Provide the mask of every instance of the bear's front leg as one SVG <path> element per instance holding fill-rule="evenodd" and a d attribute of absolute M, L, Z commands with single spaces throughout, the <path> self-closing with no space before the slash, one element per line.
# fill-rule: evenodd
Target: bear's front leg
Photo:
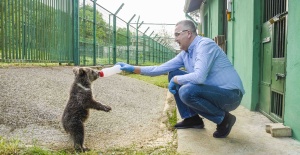
<path fill-rule="evenodd" d="M 92 107 L 91 108 L 98 110 L 103 110 L 101 111 L 109 112 L 111 109 L 111 107 L 107 105 L 102 104 L 99 102 L 93 100 L 91 105 Z"/>

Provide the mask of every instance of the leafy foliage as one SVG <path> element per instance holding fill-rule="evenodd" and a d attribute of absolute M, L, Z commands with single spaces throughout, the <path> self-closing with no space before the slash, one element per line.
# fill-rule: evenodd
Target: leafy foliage
<path fill-rule="evenodd" d="M 93 35 L 94 29 L 93 31 L 94 15 L 94 11 L 93 6 L 87 5 L 83 6 L 82 5 L 79 9 L 79 13 L 80 19 L 79 26 L 80 40 L 83 42 L 88 42 L 92 43 L 93 41 Z M 100 44 L 104 44 L 105 42 L 105 40 L 109 40 L 110 33 L 109 26 L 105 21 L 104 22 L 103 16 L 100 12 L 96 10 L 95 15 L 96 13 L 96 42 Z"/>
<path fill-rule="evenodd" d="M 116 40 L 117 44 L 118 45 L 123 45 L 123 46 L 127 45 L 127 29 L 125 28 L 118 28 L 117 31 L 117 42 Z M 130 35 L 130 33 L 128 34 Z M 130 38 L 130 36 L 128 37 Z"/>

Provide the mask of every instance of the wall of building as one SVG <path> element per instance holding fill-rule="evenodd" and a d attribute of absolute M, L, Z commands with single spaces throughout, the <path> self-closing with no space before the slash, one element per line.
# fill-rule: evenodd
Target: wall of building
<path fill-rule="evenodd" d="M 211 38 L 213 38 L 217 36 L 218 35 L 223 33 L 220 28 L 222 27 L 222 22 L 219 18 L 215 18 L 217 17 L 221 14 L 221 10 L 219 8 L 220 4 L 220 0 L 211 0 L 207 1 L 201 6 L 205 9 L 201 10 L 201 14 L 208 17 L 208 23 L 207 23 L 204 22 L 204 18 L 201 19 L 202 23 L 205 23 L 202 26 L 203 29 L 208 29 L 205 31 L 204 30 L 201 32 L 207 32 L 206 34 L 204 33 L 204 36 Z M 204 26 L 207 24 L 208 26 L 209 27 Z"/>
<path fill-rule="evenodd" d="M 256 8 L 254 7 L 256 3 L 259 3 L 259 0 L 251 0 L 243 1 L 233 0 L 232 10 L 231 17 L 232 15 L 232 20 L 228 22 L 228 39 L 227 50 L 228 56 L 232 63 L 233 63 L 243 82 L 246 93 L 243 98 L 242 105 L 251 110 L 255 110 L 258 102 L 258 93 L 259 71 L 259 58 L 258 60 L 260 44 L 259 40 L 260 30 L 260 8 Z"/>
<path fill-rule="evenodd" d="M 300 84 L 299 80 L 300 74 L 300 51 L 299 53 L 300 46 L 299 42 L 300 38 L 300 34 L 299 30 L 300 20 L 299 18 L 300 10 L 298 6 L 300 6 L 300 0 L 289 0 L 288 9 L 288 34 L 287 41 L 288 39 L 287 50 L 287 65 L 286 70 L 287 74 L 286 79 L 286 86 L 285 103 L 284 124 L 291 127 L 293 136 L 295 138 L 300 141 L 300 123 L 299 119 L 300 111 Z"/>
<path fill-rule="evenodd" d="M 246 92 L 242 102 L 242 105 L 251 110 L 255 110 L 258 102 L 259 96 L 258 92 L 259 90 L 259 61 L 260 43 L 261 15 L 261 8 L 256 6 L 261 6 L 259 0 L 255 0 L 241 1 L 233 0 L 233 21 L 228 22 L 228 45 L 227 49 L 228 55 L 242 79 Z M 289 11 L 288 20 L 287 57 L 287 64 L 286 68 L 287 74 L 286 81 L 285 102 L 284 125 L 292 127 L 293 133 L 293 138 L 300 140 L 300 124 L 298 119 L 300 112 L 300 105 L 299 107 L 300 95 L 299 79 L 300 75 L 300 55 L 299 51 L 300 47 L 299 41 L 300 37 L 299 29 L 297 28 L 300 24 L 299 16 L 300 10 L 296 7 L 300 5 L 300 1 L 296 0 L 288 0 L 288 13 Z"/>
<path fill-rule="evenodd" d="M 262 23 L 261 6 L 262 0 L 249 0 L 245 1 L 233 0 L 232 13 L 232 20 L 228 22 L 227 51 L 228 57 L 241 77 L 246 93 L 243 98 L 241 105 L 251 110 L 256 110 L 258 104 L 259 94 L 259 76 L 260 44 L 261 44 L 260 33 Z M 287 52 L 286 81 L 285 94 L 284 125 L 292 127 L 293 134 L 293 138 L 300 140 L 300 124 L 298 119 L 300 114 L 300 86 L 299 82 L 300 72 L 300 44 L 298 43 L 300 39 L 300 34 L 298 26 L 300 25 L 299 15 L 300 11 L 297 6 L 300 6 L 300 0 L 288 0 L 288 12 Z M 222 26 L 219 15 L 220 11 L 220 0 L 210 0 L 200 10 L 202 15 L 209 15 L 209 30 L 208 37 L 212 38 L 222 33 L 219 28 Z M 204 26 L 205 24 L 202 18 L 201 20 Z"/>
<path fill-rule="evenodd" d="M 227 51 L 228 57 L 233 64 L 240 75 L 242 79 L 246 93 L 243 98 L 242 105 L 251 110 L 255 110 L 258 102 L 259 63 L 259 59 L 260 41 L 259 42 L 260 34 L 260 8 L 255 8 L 260 1 L 258 0 L 251 0 L 243 1 L 233 0 L 232 11 L 232 20 L 228 22 L 227 47 Z M 210 0 L 201 6 L 200 11 L 201 16 L 200 20 L 202 24 L 202 32 L 206 32 L 204 36 L 211 38 L 224 34 L 222 27 L 223 27 L 223 18 L 222 14 L 223 14 L 222 6 L 224 2 L 223 0 Z M 207 18 L 207 24 L 205 21 L 205 15 Z"/>

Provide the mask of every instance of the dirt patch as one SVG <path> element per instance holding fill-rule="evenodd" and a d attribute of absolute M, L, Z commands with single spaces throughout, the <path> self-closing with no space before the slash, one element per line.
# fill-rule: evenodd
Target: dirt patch
<path fill-rule="evenodd" d="M 72 67 L 67 67 L 31 67 L 23 68 L 13 67 L 0 69 L 0 136 L 7 138 L 16 138 L 28 145 L 33 145 L 33 144 L 51 149 L 61 149 L 72 148 L 72 143 L 67 135 L 64 131 L 61 125 L 60 119 L 69 96 L 69 91 L 74 78 Z M 127 147 L 132 145 L 143 146 L 163 146 L 174 141 L 173 136 L 173 132 L 167 130 L 166 126 L 162 123 L 165 119 L 166 101 L 167 89 L 162 88 L 128 77 L 120 75 L 114 75 L 109 77 L 96 80 L 93 84 L 93 93 L 96 100 L 108 105 L 112 107 L 112 111 L 108 113 L 94 110 L 90 110 L 90 116 L 85 124 L 86 128 L 86 132 L 85 144 L 88 148 L 103 150 L 113 147 Z"/>

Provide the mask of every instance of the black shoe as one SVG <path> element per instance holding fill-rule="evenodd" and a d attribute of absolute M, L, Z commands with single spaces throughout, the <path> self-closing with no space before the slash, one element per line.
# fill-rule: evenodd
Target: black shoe
<path fill-rule="evenodd" d="M 199 115 L 195 115 L 195 116 L 188 118 L 187 118 L 182 121 L 178 123 L 174 126 L 177 129 L 194 128 L 196 128 L 200 129 L 204 128 L 204 124 L 202 118 L 199 117 Z"/>
<path fill-rule="evenodd" d="M 226 111 L 224 119 L 221 124 L 217 125 L 217 128 L 213 135 L 216 138 L 224 138 L 228 136 L 230 132 L 232 127 L 236 121 L 236 117 L 233 115 L 227 112 Z"/>

